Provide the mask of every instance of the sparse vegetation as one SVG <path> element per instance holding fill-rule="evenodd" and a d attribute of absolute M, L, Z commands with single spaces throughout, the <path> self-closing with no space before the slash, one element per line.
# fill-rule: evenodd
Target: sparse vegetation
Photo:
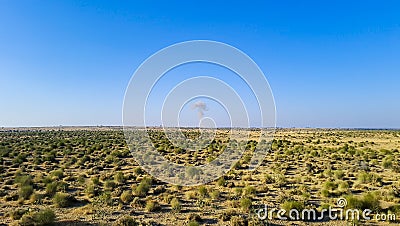
<path fill-rule="evenodd" d="M 64 193 L 56 193 L 53 198 L 53 204 L 57 207 L 62 207 L 60 208 L 68 207 L 72 205 L 74 201 L 74 199 L 70 194 Z"/>
<path fill-rule="evenodd" d="M 308 207 L 324 208 L 334 206 L 338 197 L 346 197 L 348 204 L 345 208 L 371 208 L 376 212 L 399 213 L 400 191 L 399 181 L 400 177 L 400 132 L 390 131 L 283 129 L 278 131 L 272 144 L 272 149 L 265 161 L 255 172 L 246 171 L 251 154 L 246 153 L 236 166 L 225 175 L 210 183 L 193 187 L 184 187 L 167 184 L 152 177 L 133 160 L 125 143 L 125 138 L 120 130 L 107 129 L 101 130 L 47 130 L 34 130 L 8 131 L 0 132 L 0 194 L 1 214 L 0 224 L 40 225 L 57 224 L 56 220 L 65 221 L 75 221 L 79 215 L 79 220 L 88 224 L 141 225 L 161 223 L 167 225 L 175 221 L 180 225 L 197 225 L 201 224 L 222 225 L 256 225 L 260 224 L 248 215 L 262 204 L 267 203 L 287 209 L 302 209 Z M 222 131 L 208 147 L 191 152 L 181 147 L 176 149 L 161 132 L 155 129 L 149 131 L 157 149 L 166 158 L 178 164 L 194 165 L 203 164 L 214 159 L 226 148 L 226 138 Z M 235 143 L 236 147 L 242 147 L 251 152 L 257 144 L 256 140 L 248 142 L 239 139 Z M 199 173 L 190 170 L 186 172 L 196 178 Z M 202 215 L 207 212 L 216 213 L 212 215 Z M 176 219 L 177 213 L 184 216 Z M 196 132 L 188 135 L 196 137 Z M 142 222 L 144 214 L 147 220 Z M 300 225 L 305 222 L 294 222 Z M 265 141 L 260 144 L 268 145 Z"/>

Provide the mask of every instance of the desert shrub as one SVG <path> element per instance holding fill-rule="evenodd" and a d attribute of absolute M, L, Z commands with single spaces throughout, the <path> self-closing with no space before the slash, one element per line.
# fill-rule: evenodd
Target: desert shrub
<path fill-rule="evenodd" d="M 348 195 L 350 196 L 346 196 L 347 204 L 347 206 L 345 207 L 352 209 L 360 209 L 362 205 L 361 201 L 356 197 L 352 195 Z"/>
<path fill-rule="evenodd" d="M 235 209 L 229 209 L 225 211 L 220 214 L 218 218 L 222 221 L 229 221 L 233 216 L 237 215 L 237 213 Z"/>
<path fill-rule="evenodd" d="M 99 185 L 100 181 L 99 177 L 95 176 L 96 177 L 92 177 L 91 180 L 94 185 Z"/>
<path fill-rule="evenodd" d="M 392 167 L 391 167 L 393 171 L 393 172 L 398 173 L 400 173 L 400 164 L 398 162 L 394 162 L 396 163 L 393 163 Z"/>
<path fill-rule="evenodd" d="M 163 200 L 163 202 L 168 203 L 170 203 L 174 197 L 174 196 L 168 193 L 164 193 L 162 196 Z"/>
<path fill-rule="evenodd" d="M 188 226 L 199 226 L 200 224 L 196 221 L 190 221 L 188 224 Z"/>
<path fill-rule="evenodd" d="M 56 217 L 55 212 L 50 209 L 45 209 L 33 214 L 32 217 L 36 225 L 47 225 L 51 224 L 55 221 Z"/>
<path fill-rule="evenodd" d="M 139 197 L 135 197 L 131 203 L 130 202 L 130 206 L 134 207 L 135 208 L 144 208 L 146 204 L 146 202 L 145 201 L 140 199 Z"/>
<path fill-rule="evenodd" d="M 265 226 L 265 222 L 262 220 L 258 218 L 260 217 L 256 216 L 250 216 L 248 220 L 248 224 L 246 225 L 251 226 Z"/>
<path fill-rule="evenodd" d="M 132 201 L 133 198 L 132 193 L 130 190 L 126 190 L 128 191 L 125 191 L 122 193 L 120 198 L 122 202 L 126 204 Z"/>
<path fill-rule="evenodd" d="M 112 198 L 110 193 L 108 192 L 103 192 L 102 194 L 97 197 L 97 201 L 101 204 L 103 205 L 112 206 L 113 204 Z"/>
<path fill-rule="evenodd" d="M 341 192 L 347 192 L 349 188 L 349 186 L 348 182 L 344 181 L 340 181 L 342 182 L 339 182 L 338 186 L 338 190 Z"/>
<path fill-rule="evenodd" d="M 195 199 L 196 197 L 196 192 L 194 191 L 188 191 L 186 192 L 185 193 L 185 198 L 190 200 L 191 199 Z"/>
<path fill-rule="evenodd" d="M 391 206 L 389 209 L 389 211 L 396 214 L 396 215 L 400 213 L 400 204 L 398 204 Z"/>
<path fill-rule="evenodd" d="M 391 168 L 393 164 L 391 159 L 385 158 L 382 162 L 382 167 L 384 167 L 386 169 Z"/>
<path fill-rule="evenodd" d="M 43 194 L 33 193 L 30 197 L 30 202 L 33 204 L 42 204 L 43 202 L 44 195 Z"/>
<path fill-rule="evenodd" d="M 247 198 L 241 198 L 240 201 L 240 207 L 244 210 L 248 211 L 250 208 L 252 204 L 251 199 Z"/>
<path fill-rule="evenodd" d="M 79 175 L 77 179 L 78 183 L 82 185 L 86 182 L 85 177 L 84 175 Z"/>
<path fill-rule="evenodd" d="M 85 191 L 86 195 L 88 195 L 90 197 L 96 196 L 97 195 L 97 191 L 96 186 L 94 183 L 88 183 L 87 185 L 86 183 Z"/>
<path fill-rule="evenodd" d="M 143 178 L 139 185 L 136 187 L 135 192 L 136 195 L 142 197 L 146 196 L 152 185 L 152 181 L 151 179 L 146 177 L 147 178 Z"/>
<path fill-rule="evenodd" d="M 147 210 L 145 211 L 152 212 L 157 211 L 161 209 L 161 208 L 158 202 L 152 200 L 148 200 L 146 203 L 145 209 Z"/>
<path fill-rule="evenodd" d="M 52 183 L 48 183 L 46 186 L 46 194 L 49 195 L 53 195 L 57 192 L 58 184 L 57 182 L 50 182 Z"/>
<path fill-rule="evenodd" d="M 19 223 L 21 225 L 27 226 L 34 225 L 40 226 L 49 225 L 53 224 L 56 218 L 55 212 L 49 209 L 43 209 L 45 210 L 41 210 L 38 212 L 31 212 L 33 213 L 23 215 Z"/>
<path fill-rule="evenodd" d="M 30 185 L 26 185 L 22 186 L 19 190 L 19 197 L 24 200 L 29 198 L 33 193 L 34 191 L 33 187 Z"/>
<path fill-rule="evenodd" d="M 25 186 L 32 185 L 32 180 L 31 176 L 27 175 L 17 175 L 15 179 L 15 182 L 21 187 Z"/>
<path fill-rule="evenodd" d="M 207 188 L 203 185 L 198 188 L 198 192 L 199 196 L 203 198 L 208 196 L 208 192 Z"/>
<path fill-rule="evenodd" d="M 327 169 L 323 171 L 323 173 L 324 177 L 329 178 L 333 176 L 333 173 L 331 169 Z"/>
<path fill-rule="evenodd" d="M 63 178 L 64 174 L 63 170 L 61 169 L 57 169 L 59 170 L 55 170 L 50 173 L 51 177 L 56 179 L 60 179 Z"/>
<path fill-rule="evenodd" d="M 322 189 L 321 192 L 320 192 L 323 197 L 329 197 L 331 195 L 330 191 L 326 189 Z"/>
<path fill-rule="evenodd" d="M 277 175 L 276 175 L 274 179 L 275 183 L 274 181 L 274 186 L 279 188 L 283 187 L 287 185 L 287 180 L 285 176 L 281 174 Z"/>
<path fill-rule="evenodd" d="M 186 220 L 190 222 L 194 221 L 197 222 L 201 222 L 202 220 L 200 216 L 200 215 L 194 213 L 190 213 L 187 217 Z"/>
<path fill-rule="evenodd" d="M 233 226 L 244 226 L 248 225 L 248 223 L 246 219 L 240 216 L 232 216 L 230 220 L 230 225 Z"/>
<path fill-rule="evenodd" d="M 165 191 L 166 190 L 164 185 L 159 185 L 158 187 L 157 185 L 153 191 L 153 194 L 156 195 L 164 193 Z"/>
<path fill-rule="evenodd" d="M 362 209 L 366 209 L 368 208 L 372 210 L 376 211 L 380 210 L 380 207 L 379 198 L 377 194 L 373 193 L 369 192 L 371 193 L 364 194 L 361 199 L 362 203 Z"/>
<path fill-rule="evenodd" d="M 373 173 L 362 172 L 357 175 L 357 182 L 362 184 L 366 184 L 370 183 L 377 184 L 379 187 L 382 183 L 382 177 L 378 175 Z"/>
<path fill-rule="evenodd" d="M 26 161 L 27 155 L 26 153 L 20 153 L 17 157 L 12 160 L 13 163 L 20 164 Z"/>
<path fill-rule="evenodd" d="M 141 225 L 130 216 L 124 216 L 120 218 L 117 221 L 112 224 L 112 226 L 137 226 Z"/>
<path fill-rule="evenodd" d="M 210 193 L 210 197 L 213 199 L 218 199 L 220 196 L 220 191 L 216 190 L 214 190 Z"/>
<path fill-rule="evenodd" d="M 234 194 L 235 196 L 239 196 L 240 197 L 243 193 L 243 188 L 239 187 L 235 187 L 237 188 L 234 188 Z"/>
<path fill-rule="evenodd" d="M 220 177 L 217 182 L 217 185 L 222 187 L 226 186 L 226 179 L 225 181 L 224 177 Z"/>
<path fill-rule="evenodd" d="M 42 183 L 47 184 L 53 182 L 53 180 L 50 175 L 47 176 L 42 178 Z"/>
<path fill-rule="evenodd" d="M 346 196 L 347 204 L 346 208 L 359 209 L 370 209 L 374 211 L 377 211 L 381 209 L 380 207 L 379 198 L 376 193 L 370 193 L 372 192 L 364 194 L 360 197 L 356 197 L 352 195 Z"/>
<path fill-rule="evenodd" d="M 328 181 L 324 183 L 323 188 L 327 190 L 333 190 L 337 188 L 337 184 L 331 181 Z"/>
<path fill-rule="evenodd" d="M 60 193 L 60 192 L 55 194 L 52 201 L 53 201 L 53 203 L 56 207 L 60 207 L 63 208 L 68 207 L 72 205 L 74 201 L 74 199 L 70 194 L 66 193 Z"/>
<path fill-rule="evenodd" d="M 273 176 L 269 174 L 265 174 L 264 177 L 264 182 L 268 184 L 270 184 L 275 183 L 275 180 Z"/>
<path fill-rule="evenodd" d="M 281 207 L 285 210 L 288 214 L 290 210 L 295 209 L 299 211 L 302 211 L 304 208 L 304 204 L 301 202 L 300 201 L 288 200 L 283 203 Z"/>
<path fill-rule="evenodd" d="M 182 210 L 182 206 L 180 202 L 177 198 L 173 198 L 171 201 L 171 207 L 174 212 L 180 212 Z"/>
<path fill-rule="evenodd" d="M 26 209 L 16 209 L 15 211 L 13 208 L 9 214 L 10 218 L 13 220 L 17 220 L 21 219 L 22 216 L 28 212 L 28 210 Z"/>
<path fill-rule="evenodd" d="M 144 173 L 142 169 L 140 167 L 136 167 L 133 172 L 134 172 L 134 174 L 138 176 L 143 174 Z"/>
<path fill-rule="evenodd" d="M 339 180 L 343 178 L 345 174 L 344 171 L 340 170 L 338 170 L 334 172 L 334 177 Z"/>
<path fill-rule="evenodd" d="M 114 181 L 118 184 L 122 184 L 126 181 L 125 180 L 124 176 L 122 172 L 117 172 L 114 176 Z"/>
<path fill-rule="evenodd" d="M 361 183 L 368 183 L 372 181 L 372 174 L 370 174 L 366 172 L 362 172 L 357 175 L 357 180 Z"/>
<path fill-rule="evenodd" d="M 59 181 L 57 184 L 57 191 L 63 191 L 65 192 L 68 188 L 69 184 L 63 181 Z"/>
<path fill-rule="evenodd" d="M 109 191 L 114 189 L 116 185 L 114 181 L 110 180 L 107 180 L 104 184 L 104 189 Z"/>
<path fill-rule="evenodd" d="M 245 196 L 249 196 L 249 197 L 253 196 L 256 192 L 256 189 L 252 186 L 246 186 L 243 190 L 243 195 Z"/>

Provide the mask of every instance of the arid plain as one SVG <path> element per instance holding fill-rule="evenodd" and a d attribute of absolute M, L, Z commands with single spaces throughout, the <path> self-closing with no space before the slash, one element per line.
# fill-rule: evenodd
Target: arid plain
<path fill-rule="evenodd" d="M 270 151 L 259 168 L 253 171 L 247 170 L 252 151 L 258 145 L 256 140 L 238 139 L 237 144 L 246 148 L 247 152 L 237 164 L 224 176 L 208 184 L 191 187 L 171 185 L 158 180 L 141 169 L 133 158 L 126 143 L 122 129 L 117 127 L 54 127 L 50 128 L 4 128 L 0 130 L 0 224 L 27 225 L 199 225 L 265 225 L 269 223 L 273 225 L 398 225 L 400 217 L 400 131 L 392 130 L 286 129 L 277 129 Z M 266 220 L 259 220 L 255 212 L 266 205 L 287 210 L 313 208 L 318 211 L 336 207 L 338 198 L 346 198 L 347 204 L 343 210 L 368 208 L 372 210 L 371 220 L 341 220 L 329 221 L 326 217 L 318 222 L 297 220 Z M 226 135 L 221 129 L 212 143 L 205 148 L 194 152 L 172 146 L 160 130 L 152 129 L 155 147 L 171 161 L 183 164 L 203 164 L 216 158 L 223 150 Z M 376 214 L 389 217 L 394 215 L 396 219 L 378 220 Z M 185 135 L 197 137 L 197 130 L 187 130 Z"/>

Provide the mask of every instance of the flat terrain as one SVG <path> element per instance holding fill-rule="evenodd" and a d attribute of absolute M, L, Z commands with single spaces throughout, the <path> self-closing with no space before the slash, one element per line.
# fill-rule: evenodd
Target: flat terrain
<path fill-rule="evenodd" d="M 400 131 L 382 130 L 290 129 L 278 129 L 275 134 L 270 153 L 256 171 L 247 171 L 249 156 L 256 146 L 257 131 L 248 139 L 237 139 L 238 144 L 247 150 L 246 154 L 224 177 L 202 186 L 186 187 L 166 184 L 150 176 L 137 165 L 127 146 L 121 128 L 103 127 L 83 128 L 53 128 L 0 129 L 0 224 L 28 225 L 49 223 L 53 216 L 56 225 L 132 225 L 136 222 L 147 225 L 266 225 L 254 215 L 256 210 L 265 204 L 271 207 L 290 209 L 314 208 L 319 211 L 331 207 L 337 207 L 337 198 L 347 199 L 347 208 L 361 209 L 368 208 L 373 211 L 372 220 L 348 221 L 327 221 L 326 217 L 319 222 L 271 220 L 277 225 L 347 225 L 351 223 L 363 225 L 398 225 L 400 218 Z M 227 136 L 226 130 L 219 130 L 213 143 L 205 148 L 194 152 L 173 147 L 160 130 L 154 128 L 152 136 L 158 138 L 153 140 L 157 150 L 170 160 L 181 164 L 196 165 L 211 161 L 223 151 Z M 379 221 L 375 219 L 378 214 L 388 216 L 395 215 L 397 220 Z M 193 130 L 185 133 L 195 138 L 198 134 Z"/>

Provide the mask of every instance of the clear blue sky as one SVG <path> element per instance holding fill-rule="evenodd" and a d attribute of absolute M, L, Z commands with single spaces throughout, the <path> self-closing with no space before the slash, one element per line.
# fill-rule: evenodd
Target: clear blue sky
<path fill-rule="evenodd" d="M 277 112 L 277 125 L 284 127 L 385 127 L 400 128 L 400 1 L 263 1 L 257 2 L 245 1 L 241 3 L 206 1 L 165 2 L 147 1 L 22 1 L 0 0 L 0 126 L 102 125 L 121 125 L 122 105 L 125 89 L 134 70 L 149 56 L 160 49 L 178 42 L 196 39 L 209 39 L 227 43 L 244 51 L 259 65 L 266 75 L 275 97 Z"/>

